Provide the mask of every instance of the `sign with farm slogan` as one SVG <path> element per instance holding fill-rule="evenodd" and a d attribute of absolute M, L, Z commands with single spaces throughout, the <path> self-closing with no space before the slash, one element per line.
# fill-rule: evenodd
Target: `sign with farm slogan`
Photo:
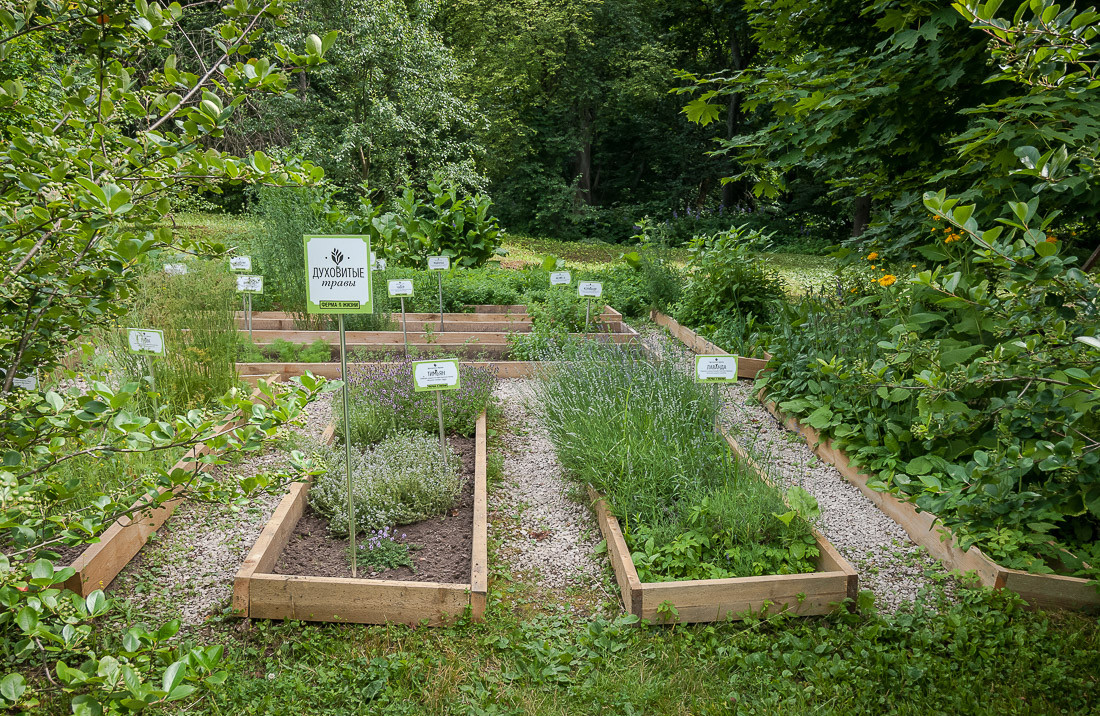
<path fill-rule="evenodd" d="M 234 256 L 229 259 L 230 269 L 234 272 L 248 272 L 252 270 L 251 256 Z"/>
<path fill-rule="evenodd" d="M 259 294 L 263 294 L 264 288 L 264 277 L 261 275 L 249 275 L 241 274 L 236 277 L 238 293 Z"/>
<path fill-rule="evenodd" d="M 696 382 L 703 383 L 736 383 L 738 378 L 737 373 L 738 364 L 736 355 L 697 355 L 696 360 Z"/>
<path fill-rule="evenodd" d="M 163 330 L 128 328 L 128 344 L 131 352 L 141 355 L 160 356 L 165 354 L 165 346 Z"/>
<path fill-rule="evenodd" d="M 414 392 L 453 390 L 460 388 L 459 366 L 457 360 L 440 360 L 418 361 L 413 363 Z"/>
<path fill-rule="evenodd" d="M 550 286 L 567 285 L 571 283 L 571 275 L 569 271 L 558 271 L 550 273 Z"/>
<path fill-rule="evenodd" d="M 308 236 L 304 237 L 307 278 L 307 312 L 317 314 L 373 314 L 370 251 L 369 236 Z"/>

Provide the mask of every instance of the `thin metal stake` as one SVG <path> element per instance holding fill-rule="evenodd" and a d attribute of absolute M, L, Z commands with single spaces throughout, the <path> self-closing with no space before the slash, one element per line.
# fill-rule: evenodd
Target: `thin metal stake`
<path fill-rule="evenodd" d="M 402 317 L 402 324 L 404 340 L 404 356 L 407 361 L 408 358 L 408 349 L 407 326 L 407 320 L 405 310 L 404 296 L 400 297 Z"/>
<path fill-rule="evenodd" d="M 438 271 L 439 298 L 440 316 L 440 333 L 444 332 L 444 318 L 443 314 L 444 310 L 443 305 L 442 278 L 442 271 Z"/>
<path fill-rule="evenodd" d="M 715 382 L 712 386 L 713 402 L 715 414 L 715 430 L 720 433 L 719 412 L 719 384 Z"/>
<path fill-rule="evenodd" d="M 247 309 L 247 323 L 251 343 L 253 340 L 252 302 L 252 293 L 246 293 Z"/>
<path fill-rule="evenodd" d="M 590 318 L 591 298 L 588 298 L 586 302 L 586 309 L 585 332 L 586 336 L 587 336 Z"/>
<path fill-rule="evenodd" d="M 346 355 L 346 338 L 343 314 L 338 314 L 338 325 L 340 337 L 341 373 L 343 381 L 343 411 L 345 454 L 345 461 L 348 495 L 349 529 L 349 542 L 351 550 L 351 563 L 352 578 L 356 578 L 357 561 L 356 542 L 356 529 L 350 461 L 350 433 L 347 360 Z"/>
<path fill-rule="evenodd" d="M 445 444 L 444 424 L 442 406 L 442 390 L 436 390 L 437 400 L 437 408 L 439 424 L 440 446 L 441 458 L 445 470 L 447 465 L 447 460 Z"/>

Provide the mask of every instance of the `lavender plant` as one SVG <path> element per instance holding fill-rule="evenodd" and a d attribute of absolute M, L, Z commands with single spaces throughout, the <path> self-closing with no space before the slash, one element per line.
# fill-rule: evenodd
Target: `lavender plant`
<path fill-rule="evenodd" d="M 404 566 L 415 570 L 415 566 L 409 554 L 410 545 L 401 543 L 398 539 L 404 540 L 407 535 L 401 534 L 399 539 L 397 529 L 383 528 L 367 534 L 365 541 L 359 544 L 355 558 L 360 568 L 391 569 Z"/>
<path fill-rule="evenodd" d="M 352 497 L 356 513 L 356 524 L 359 530 L 376 532 L 388 527 L 416 522 L 441 513 L 452 507 L 461 491 L 463 482 L 458 469 L 459 457 L 448 447 L 445 465 L 436 439 L 424 433 L 403 429 L 384 439 L 371 449 L 363 450 L 353 447 L 351 453 Z M 326 474 L 317 478 L 309 493 L 311 506 L 330 519 L 330 528 L 334 534 L 346 535 L 348 526 L 347 489 L 342 449 L 325 447 L 317 449 L 318 455 L 327 468 Z"/>
<path fill-rule="evenodd" d="M 408 428 L 433 431 L 438 429 L 438 421 L 435 394 L 414 392 L 411 361 L 400 360 L 390 363 L 372 363 L 349 371 L 349 392 L 351 399 L 349 410 L 351 442 L 361 447 L 377 442 L 396 430 Z M 477 417 L 486 408 L 496 382 L 496 370 L 460 364 L 460 389 L 442 392 L 445 430 L 469 436 L 475 431 Z M 344 435 L 342 418 L 338 426 L 337 435 Z"/>

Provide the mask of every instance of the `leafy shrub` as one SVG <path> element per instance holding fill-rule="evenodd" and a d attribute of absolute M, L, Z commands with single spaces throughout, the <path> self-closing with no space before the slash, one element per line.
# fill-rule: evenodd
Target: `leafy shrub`
<path fill-rule="evenodd" d="M 363 446 L 380 440 L 395 430 L 413 428 L 431 431 L 439 429 L 435 395 L 429 392 L 415 393 L 413 386 L 411 361 L 401 360 L 389 363 L 373 363 L 349 369 L 349 415 L 352 444 Z M 460 364 L 460 389 L 442 392 L 445 429 L 465 435 L 474 434 L 477 417 L 486 408 L 496 382 L 495 372 L 490 369 Z M 339 420 L 337 435 L 344 435 L 342 415 L 338 409 Z"/>
<path fill-rule="evenodd" d="M 445 463 L 440 453 L 438 439 L 420 431 L 400 430 L 386 437 L 371 448 L 364 450 L 354 447 L 351 452 L 352 497 L 355 510 L 357 531 L 377 531 L 391 526 L 413 523 L 444 512 L 453 505 L 462 488 L 459 456 L 448 446 Z M 347 485 L 342 449 L 326 448 L 319 453 L 329 470 L 317 479 L 309 492 L 310 505 L 330 519 L 330 529 L 336 534 L 347 535 L 348 520 L 347 503 Z"/>
<path fill-rule="evenodd" d="M 491 216 L 492 200 L 484 195 L 460 196 L 458 188 L 437 176 L 428 185 L 427 201 L 418 198 L 413 188 L 405 188 L 390 211 L 384 213 L 367 199 L 360 201 L 364 216 L 359 219 L 371 232 L 374 246 L 379 255 L 399 266 L 424 267 L 428 256 L 441 255 L 451 256 L 453 267 L 475 267 L 484 265 L 487 260 L 500 252 L 503 235 L 496 218 Z"/>
<path fill-rule="evenodd" d="M 767 320 L 774 314 L 777 304 L 785 298 L 780 280 L 753 252 L 765 238 L 756 232 L 738 228 L 712 235 L 695 237 L 689 247 L 692 255 L 687 266 L 688 279 L 675 313 L 676 318 L 687 325 L 697 327 L 720 324 L 738 316 L 754 315 L 758 320 Z"/>
<path fill-rule="evenodd" d="M 236 357 L 238 339 L 235 312 L 238 300 L 235 280 L 223 263 L 216 261 L 191 261 L 186 274 L 168 275 L 154 266 L 140 277 L 132 299 L 130 311 L 120 329 L 106 334 L 105 340 L 122 381 L 141 381 L 148 372 L 145 358 L 130 353 L 125 327 L 163 329 L 166 346 L 166 355 L 152 359 L 156 390 L 160 395 L 160 401 L 177 412 L 210 402 L 237 384 Z"/>
<path fill-rule="evenodd" d="M 927 259 L 940 264 L 904 285 L 888 274 L 859 286 L 805 298 L 793 311 L 792 322 L 776 346 L 775 370 L 761 381 L 781 407 L 831 437 L 876 478 L 875 487 L 901 493 L 923 509 L 936 513 L 958 536 L 963 548 L 976 544 L 1005 566 L 1040 572 L 1063 571 L 1080 576 L 1100 576 L 1100 388 L 1100 287 L 1062 255 L 1061 243 L 1044 231 L 1052 220 L 1036 217 L 1037 201 L 1010 204 L 1011 212 L 995 230 L 981 231 L 968 208 L 940 195 L 925 197 L 929 209 L 954 225 L 931 233 L 935 243 L 921 248 Z"/>
<path fill-rule="evenodd" d="M 622 521 L 625 538 L 645 579 L 658 580 L 811 571 L 816 553 L 806 518 L 790 514 L 778 491 L 750 473 L 743 472 L 723 439 L 714 432 L 715 408 L 709 391 L 672 363 L 652 363 L 618 347 L 588 344 L 565 362 L 543 368 L 538 375 L 536 398 L 561 462 L 578 483 L 593 486 L 605 495 L 613 513 Z"/>

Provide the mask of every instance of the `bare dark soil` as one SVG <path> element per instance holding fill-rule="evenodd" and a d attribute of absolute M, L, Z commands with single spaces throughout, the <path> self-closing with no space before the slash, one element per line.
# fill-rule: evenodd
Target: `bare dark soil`
<path fill-rule="evenodd" d="M 398 542 L 410 545 L 410 555 L 416 567 L 415 571 L 406 567 L 377 571 L 359 570 L 357 576 L 361 578 L 425 582 L 466 583 L 470 581 L 473 523 L 474 439 L 450 435 L 449 444 L 461 456 L 464 485 L 453 509 L 446 514 L 408 525 L 397 526 Z M 333 536 L 330 532 L 328 519 L 307 506 L 273 571 L 278 574 L 302 576 L 351 577 L 347 538 Z"/>

